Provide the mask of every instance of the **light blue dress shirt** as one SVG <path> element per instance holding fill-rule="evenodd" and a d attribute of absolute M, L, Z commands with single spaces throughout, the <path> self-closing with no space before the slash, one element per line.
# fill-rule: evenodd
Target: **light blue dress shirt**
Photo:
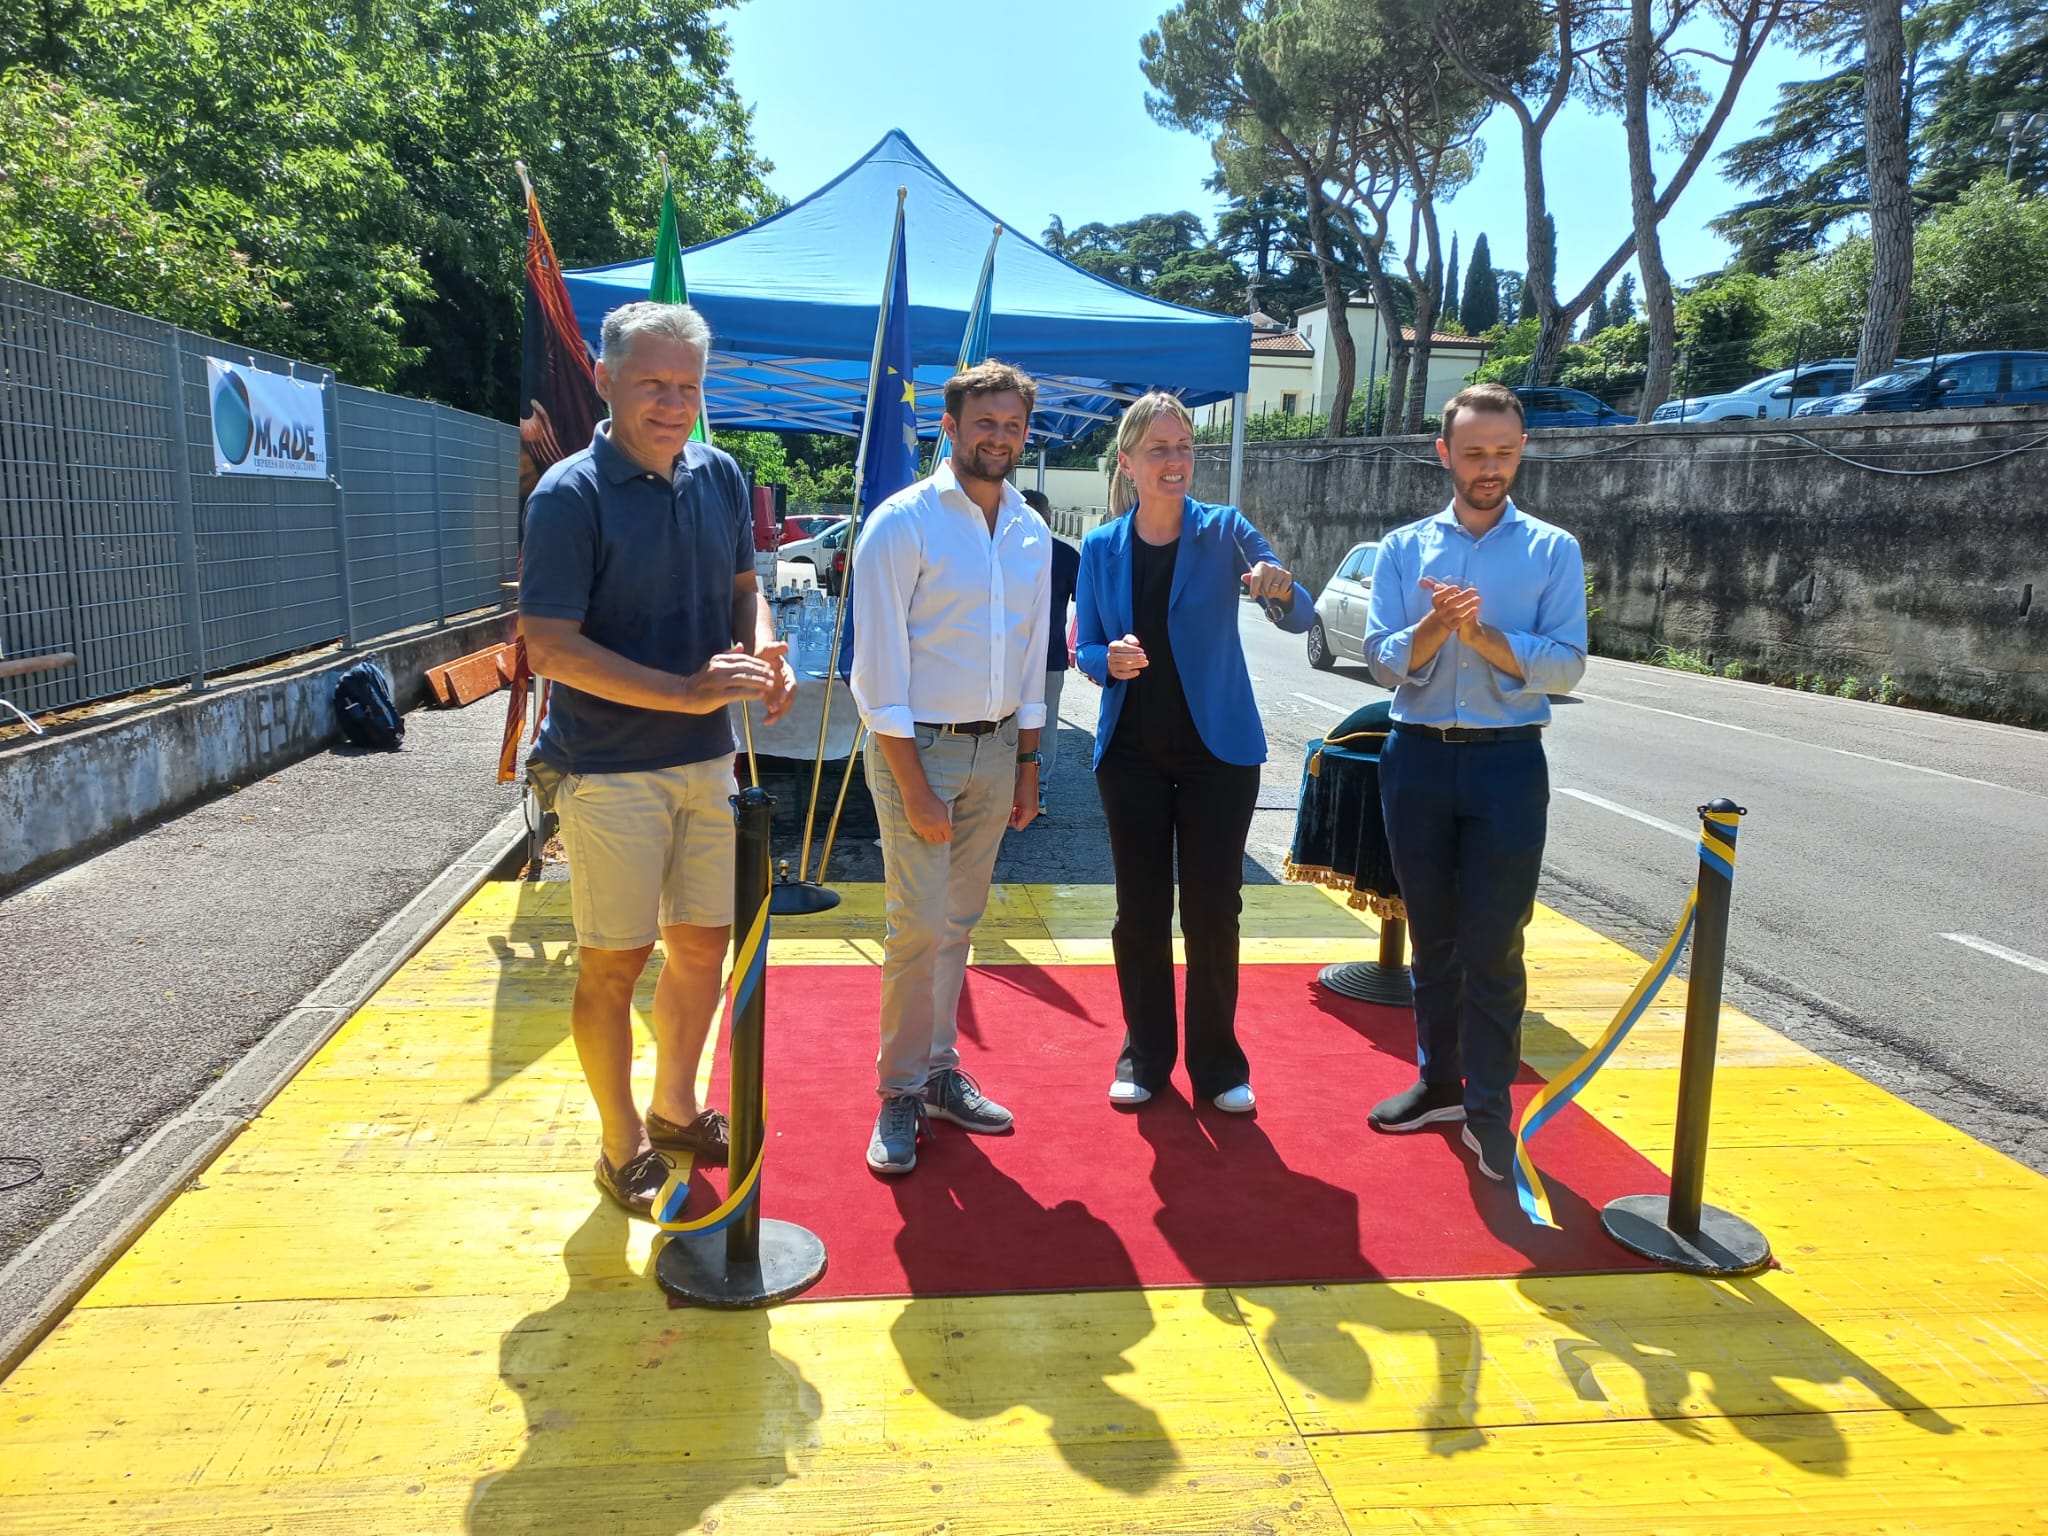
<path fill-rule="evenodd" d="M 1574 535 L 1522 512 L 1510 499 L 1495 527 L 1476 539 L 1459 523 L 1453 506 L 1383 537 L 1374 566 L 1364 649 L 1374 679 L 1395 692 L 1391 715 L 1397 720 L 1446 728 L 1490 729 L 1549 723 L 1548 695 L 1570 692 L 1583 675 L 1587 652 L 1587 620 L 1582 553 Z M 1426 577 L 1480 591 L 1480 620 L 1503 634 L 1523 676 L 1518 682 L 1453 635 L 1420 669 L 1409 665 L 1415 629 L 1431 610 L 1430 596 L 1420 583 Z"/>

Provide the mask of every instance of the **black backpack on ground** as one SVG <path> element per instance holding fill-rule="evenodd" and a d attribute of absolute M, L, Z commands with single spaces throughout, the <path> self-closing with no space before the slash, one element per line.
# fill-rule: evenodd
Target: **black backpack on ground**
<path fill-rule="evenodd" d="M 366 748 L 395 751 L 402 747 L 405 728 L 403 719 L 395 706 L 389 683 L 382 670 L 373 661 L 363 660 L 351 665 L 339 675 L 336 687 L 336 707 L 342 731 L 350 742 Z"/>

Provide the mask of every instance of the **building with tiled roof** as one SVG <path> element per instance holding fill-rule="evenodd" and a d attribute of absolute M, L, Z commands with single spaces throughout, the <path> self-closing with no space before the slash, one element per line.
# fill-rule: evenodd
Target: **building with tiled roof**
<path fill-rule="evenodd" d="M 1307 415 L 1325 411 L 1334 388 L 1336 366 L 1322 303 L 1304 308 L 1293 328 L 1256 309 L 1248 316 L 1253 327 L 1248 395 L 1248 414 Z M 1435 415 L 1486 356 L 1486 342 L 1454 333 L 1434 332 L 1425 410 Z M 1387 337 L 1380 326 L 1378 313 L 1369 294 L 1352 297 L 1346 309 L 1357 357 L 1353 399 L 1364 400 L 1369 381 L 1387 374 Z M 1228 423 L 1231 407 L 1227 401 L 1207 407 L 1199 422 L 1206 427 Z M 1403 338 L 1414 341 L 1413 327 L 1402 327 Z"/>

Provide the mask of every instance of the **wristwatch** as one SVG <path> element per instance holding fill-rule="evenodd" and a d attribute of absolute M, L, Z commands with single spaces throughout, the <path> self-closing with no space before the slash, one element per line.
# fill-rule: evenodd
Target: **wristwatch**
<path fill-rule="evenodd" d="M 1035 765 L 1042 763 L 1042 753 L 1036 750 L 1018 752 L 1016 760 L 1019 766 L 1028 764 Z"/>

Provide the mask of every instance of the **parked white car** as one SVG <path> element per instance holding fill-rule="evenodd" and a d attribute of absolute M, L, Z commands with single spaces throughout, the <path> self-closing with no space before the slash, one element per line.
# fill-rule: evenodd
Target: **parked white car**
<path fill-rule="evenodd" d="M 1807 401 L 1843 393 L 1854 383 L 1854 359 L 1819 359 L 1761 377 L 1731 392 L 1667 401 L 1652 412 L 1651 422 L 1681 422 L 1690 425 L 1726 420 L 1784 418 Z"/>
<path fill-rule="evenodd" d="M 1340 661 L 1363 662 L 1363 644 L 1374 562 L 1379 545 L 1374 541 L 1357 544 L 1347 553 L 1315 602 L 1315 618 L 1306 637 L 1307 659 L 1317 670 L 1327 670 Z"/>
<path fill-rule="evenodd" d="M 777 551 L 778 559 L 784 563 L 802 563 L 812 567 L 814 577 L 829 567 L 831 552 L 839 546 L 832 536 L 844 530 L 850 520 L 841 516 L 809 536 L 788 542 Z"/>

